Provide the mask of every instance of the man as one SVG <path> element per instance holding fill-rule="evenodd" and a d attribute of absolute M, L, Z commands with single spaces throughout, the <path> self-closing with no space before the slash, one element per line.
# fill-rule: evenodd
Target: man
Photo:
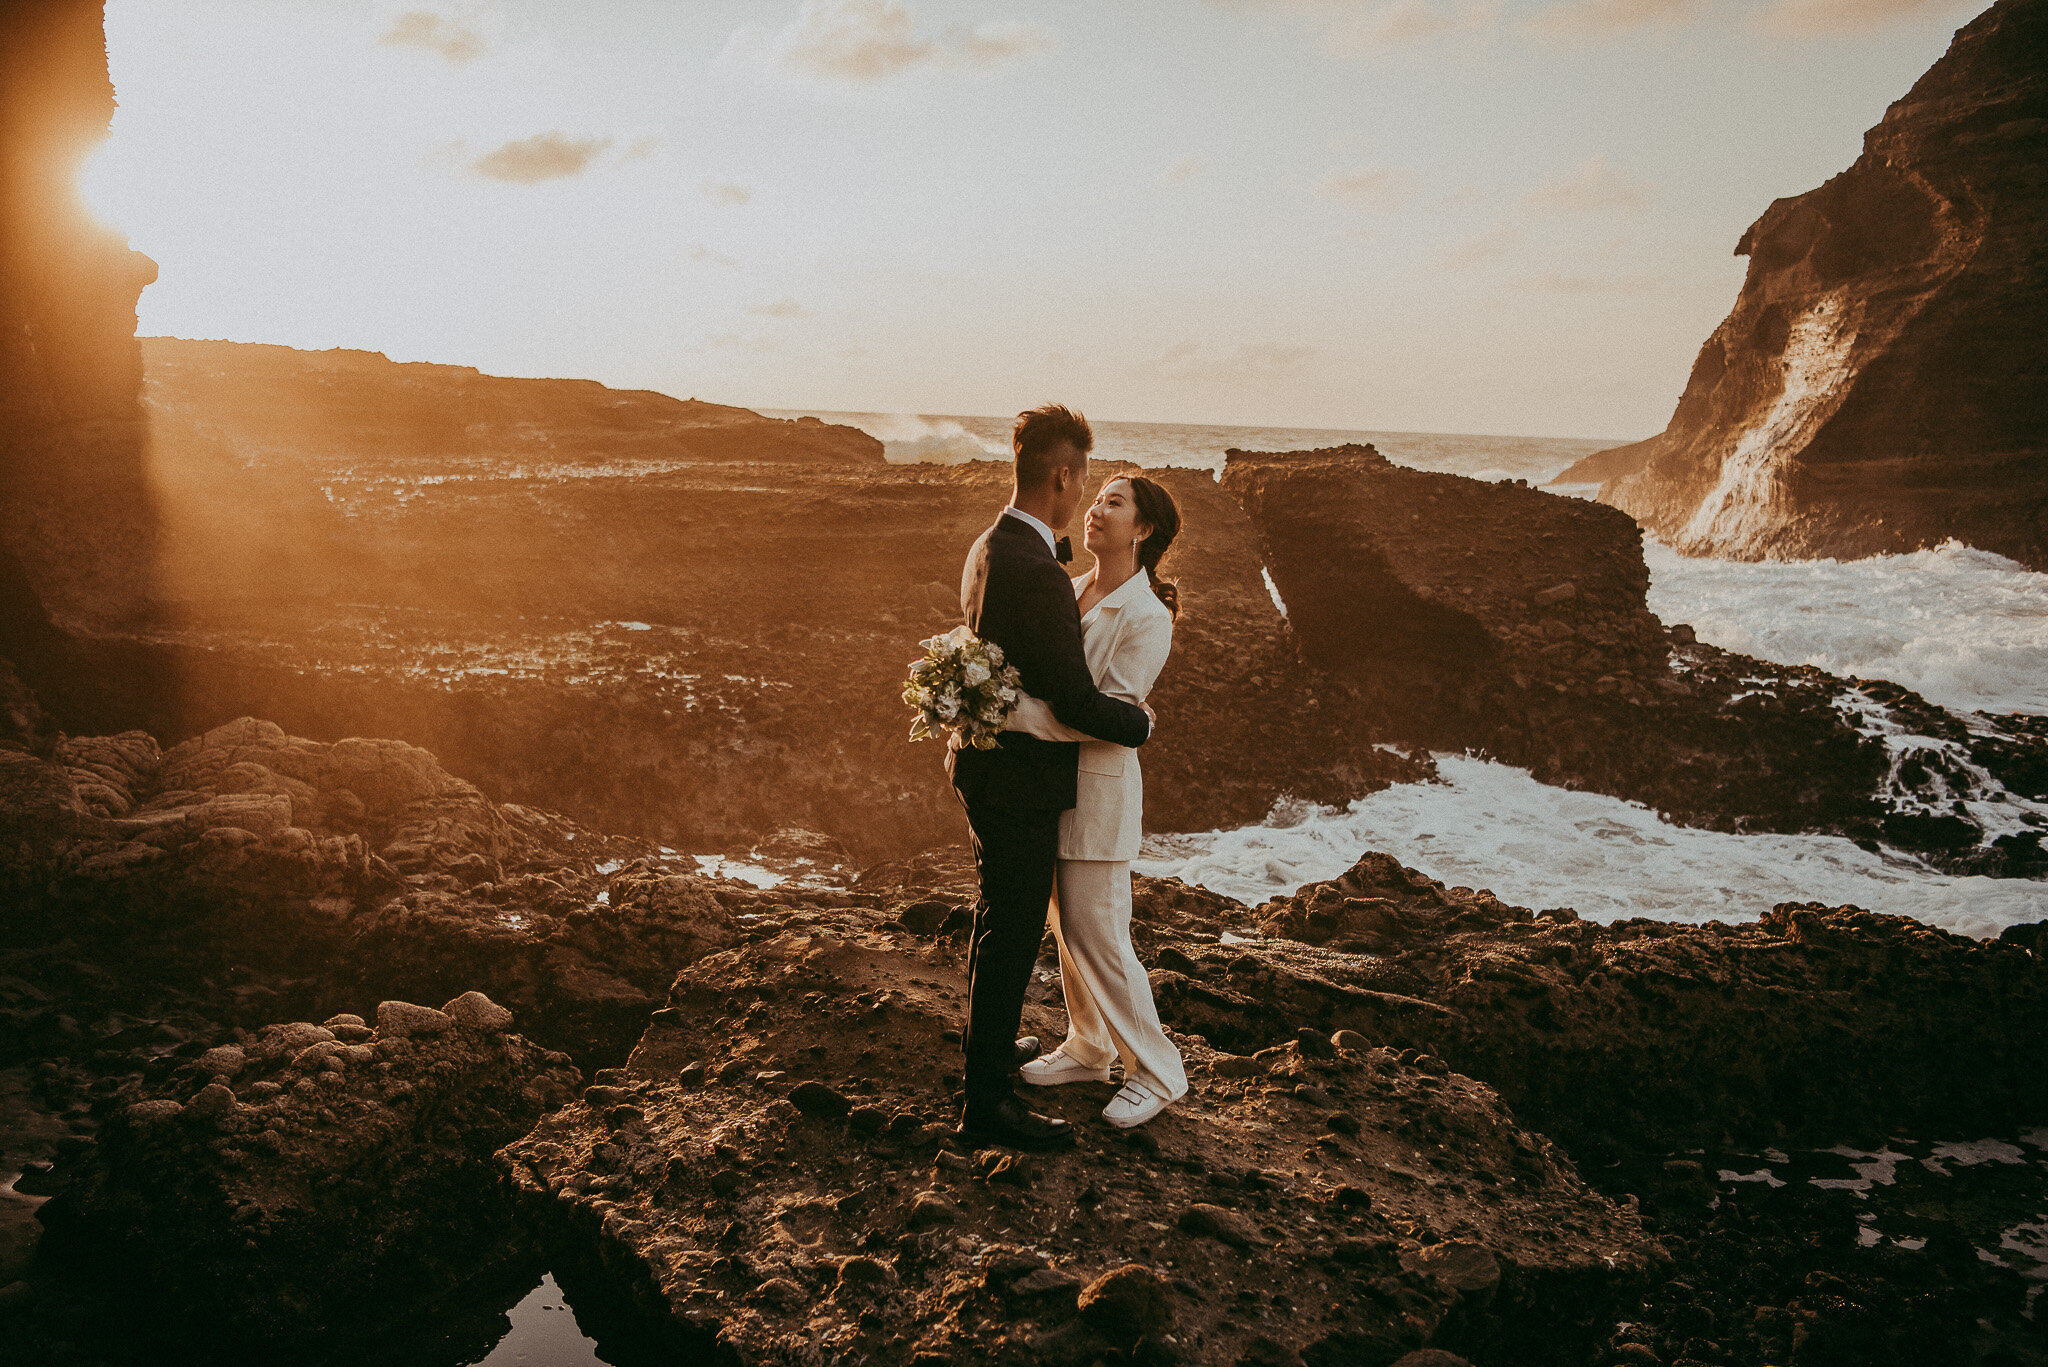
<path fill-rule="evenodd" d="M 1025 1050 L 1016 1039 L 1026 989 L 1040 950 L 1055 876 L 1060 812 L 1076 806 L 1078 745 L 1007 731 L 996 749 L 957 748 L 948 753 L 948 772 L 968 814 L 981 886 L 969 951 L 969 1013 L 963 1036 L 966 1096 L 960 1137 L 968 1142 L 1044 1150 L 1074 1142 L 1068 1123 L 1032 1112 L 1015 1094 L 1010 1075 Z M 1024 691 L 1045 701 L 1067 727 L 1133 748 L 1143 744 L 1152 729 L 1150 712 L 1097 690 L 1084 655 L 1079 611 L 1063 564 L 1072 557 L 1065 537 L 1055 540 L 1083 502 L 1092 432 L 1083 417 L 1057 404 L 1021 413 L 1013 431 L 1014 481 L 1010 504 L 970 550 L 963 573 L 962 604 L 968 629 L 999 647 L 1020 673 Z"/>

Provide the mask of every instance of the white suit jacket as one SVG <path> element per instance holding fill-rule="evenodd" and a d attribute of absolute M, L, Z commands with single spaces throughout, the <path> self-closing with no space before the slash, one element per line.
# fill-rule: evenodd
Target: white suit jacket
<path fill-rule="evenodd" d="M 1007 725 L 1047 740 L 1079 742 L 1077 806 L 1061 814 L 1059 857 L 1078 860 L 1127 861 L 1137 858 L 1142 835 L 1143 785 L 1137 750 L 1086 736 L 1060 723 L 1045 702 L 1026 696 Z M 1132 703 L 1143 703 L 1170 654 L 1173 616 L 1152 590 L 1148 576 L 1141 570 L 1083 616 L 1083 647 L 1097 687 L 1104 693 Z M 1077 599 L 1092 581 L 1093 571 L 1072 581 Z"/>

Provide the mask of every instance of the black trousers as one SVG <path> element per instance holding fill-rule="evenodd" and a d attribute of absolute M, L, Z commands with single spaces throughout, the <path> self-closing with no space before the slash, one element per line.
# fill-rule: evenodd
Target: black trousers
<path fill-rule="evenodd" d="M 982 893 L 975 910 L 969 949 L 969 1009 L 963 1041 L 966 1106 L 971 1111 L 996 1103 L 1011 1093 L 1010 1074 L 1026 991 L 1041 949 L 1056 872 L 1060 812 L 1056 810 L 986 806 L 965 801 Z"/>

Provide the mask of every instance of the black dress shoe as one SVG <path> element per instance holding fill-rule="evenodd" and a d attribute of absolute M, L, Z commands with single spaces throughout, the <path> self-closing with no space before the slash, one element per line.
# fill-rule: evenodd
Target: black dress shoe
<path fill-rule="evenodd" d="M 1042 1052 L 1042 1047 L 1037 1036 L 1025 1036 L 1016 1040 L 1012 1067 L 1019 1067 L 1039 1057 Z"/>
<path fill-rule="evenodd" d="M 985 1107 L 969 1106 L 955 1137 L 970 1147 L 996 1145 L 1025 1150 L 1041 1151 L 1069 1147 L 1075 1143 L 1075 1133 L 1067 1121 L 1042 1115 L 1031 1110 L 1013 1094 Z"/>

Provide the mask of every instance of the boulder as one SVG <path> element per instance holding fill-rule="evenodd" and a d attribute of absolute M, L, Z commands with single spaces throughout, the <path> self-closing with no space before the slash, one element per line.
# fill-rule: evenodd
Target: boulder
<path fill-rule="evenodd" d="M 450 1029 L 456 1020 L 447 1012 L 406 1002 L 393 1000 L 379 1003 L 376 1013 L 376 1030 L 381 1037 L 402 1039 L 417 1035 L 435 1035 Z"/>
<path fill-rule="evenodd" d="M 1174 1291 L 1167 1279 L 1152 1268 L 1137 1264 L 1127 1264 L 1101 1275 L 1082 1289 L 1077 1303 L 1082 1317 L 1089 1326 L 1114 1342 L 1130 1343 L 1144 1337 L 1162 1334 L 1172 1326 L 1175 1318 Z"/>
<path fill-rule="evenodd" d="M 471 990 L 447 1002 L 441 1011 L 458 1024 L 475 1029 L 497 1032 L 508 1030 L 513 1020 L 513 1013 L 497 1004 L 480 992 Z M 380 1026 L 385 1022 L 380 1010 Z"/>

